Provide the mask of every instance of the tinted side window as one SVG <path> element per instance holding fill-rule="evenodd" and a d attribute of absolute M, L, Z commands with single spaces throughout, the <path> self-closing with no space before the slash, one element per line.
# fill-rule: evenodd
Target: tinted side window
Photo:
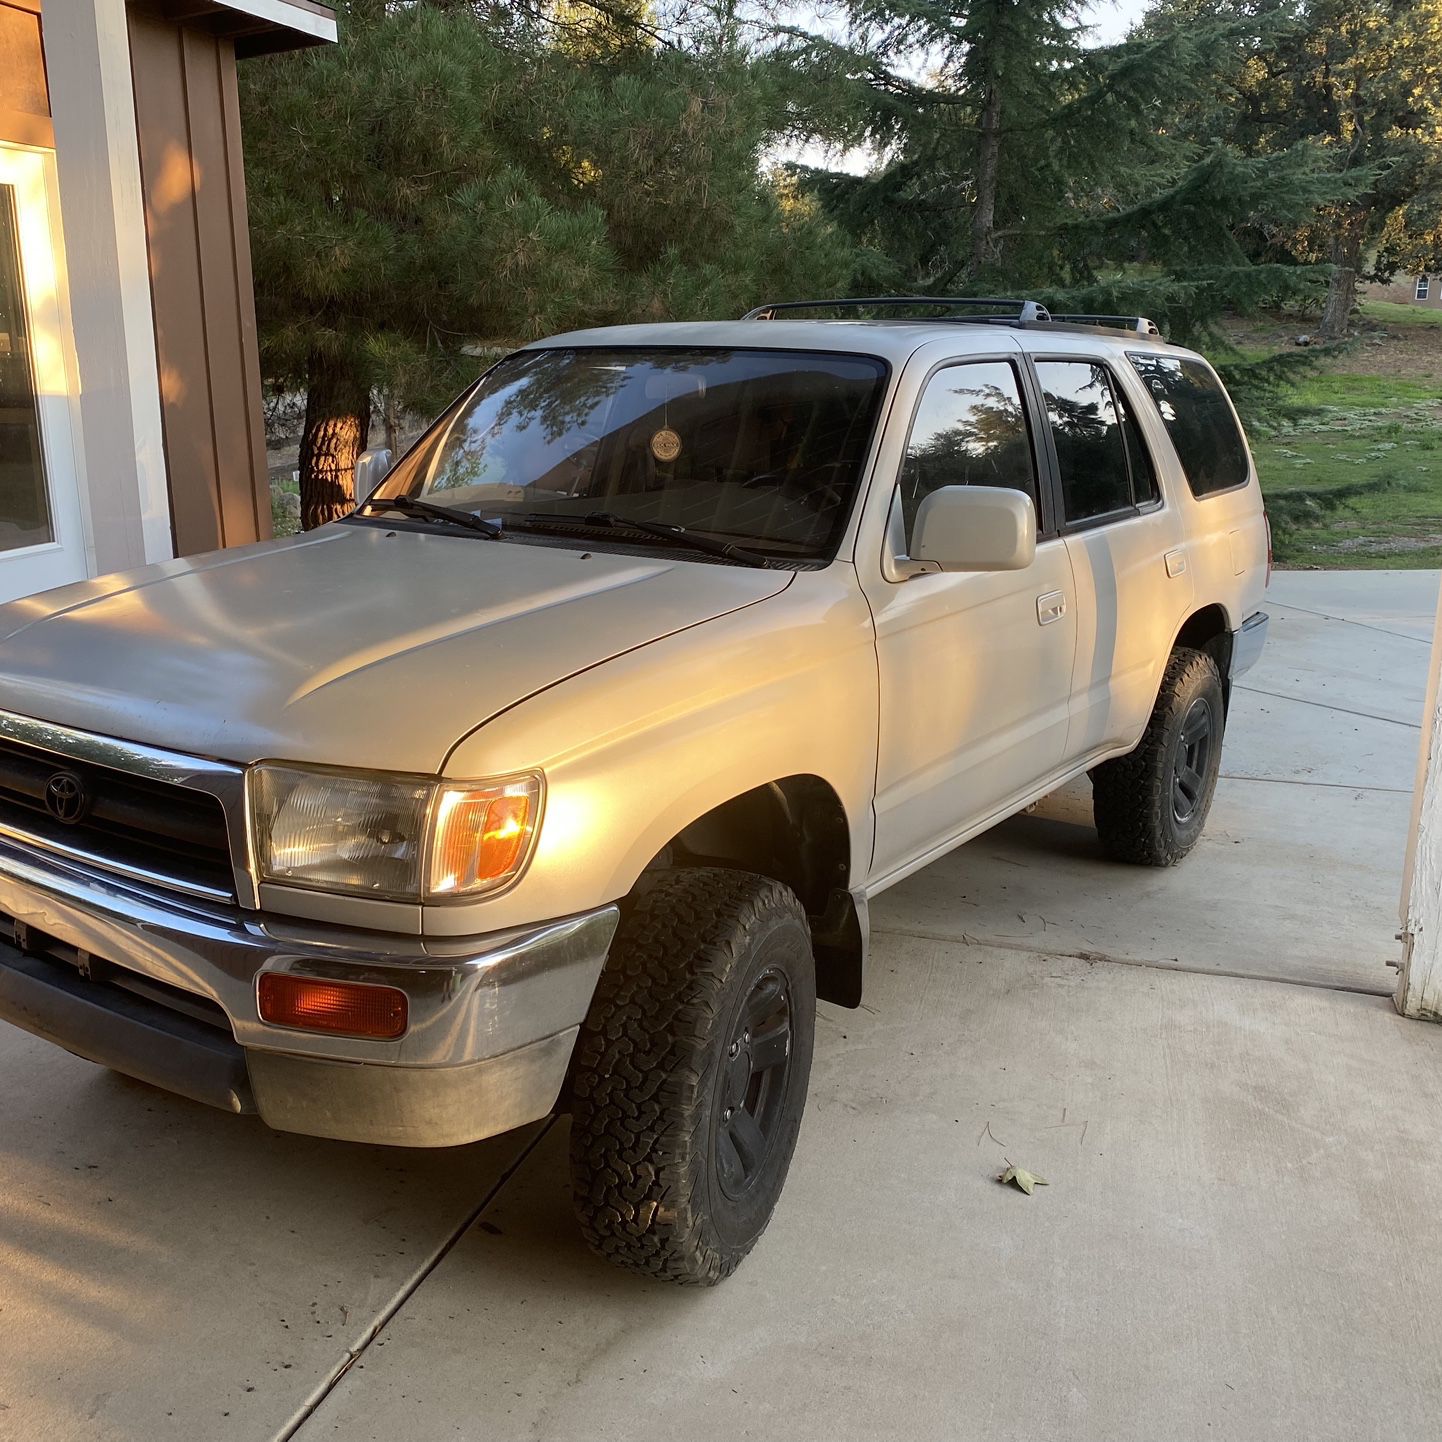
<path fill-rule="evenodd" d="M 1133 504 L 1126 443 L 1121 416 L 1105 366 L 1087 361 L 1038 361 L 1036 368 L 1042 387 L 1056 450 L 1066 519 L 1075 522 L 1128 508 Z"/>
<path fill-rule="evenodd" d="M 1114 392 L 1123 415 L 1124 433 L 1131 476 L 1133 501 L 1139 506 L 1160 500 L 1160 493 L 1154 465 L 1134 412 L 1120 392 L 1120 388 L 1114 386 Z"/>
<path fill-rule="evenodd" d="M 902 467 L 900 483 L 908 544 L 920 502 L 935 489 L 955 485 L 976 485 L 1020 489 L 1036 500 L 1036 476 L 1032 448 L 1017 372 L 1007 362 L 977 362 L 947 367 L 931 376 L 919 402 Z"/>
<path fill-rule="evenodd" d="M 1220 382 L 1212 370 L 1200 361 L 1168 356 L 1133 354 L 1129 358 L 1154 400 L 1176 450 L 1193 494 L 1200 497 L 1245 483 L 1249 474 L 1246 448 Z"/>

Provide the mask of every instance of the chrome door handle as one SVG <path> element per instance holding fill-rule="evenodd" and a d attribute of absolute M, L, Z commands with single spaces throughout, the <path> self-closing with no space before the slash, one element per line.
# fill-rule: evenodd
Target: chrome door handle
<path fill-rule="evenodd" d="M 1039 596 L 1036 601 L 1036 605 L 1038 624 L 1045 626 L 1061 619 L 1066 614 L 1066 600 L 1062 591 L 1053 591 Z"/>

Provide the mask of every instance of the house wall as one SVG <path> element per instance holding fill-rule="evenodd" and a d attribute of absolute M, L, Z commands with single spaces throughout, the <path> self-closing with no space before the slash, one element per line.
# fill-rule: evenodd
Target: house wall
<path fill-rule="evenodd" d="M 12 167 L 19 149 L 40 151 L 50 190 L 47 206 L 56 316 L 50 329 L 62 369 L 48 383 L 68 398 L 68 420 L 50 407 L 59 464 L 46 466 L 52 501 L 70 505 L 73 523 L 53 548 L 31 547 L 23 563 L 0 553 L 0 599 L 74 579 L 271 535 L 236 82 L 236 58 L 335 41 L 335 14 L 316 0 L 0 0 L 0 136 Z M 27 201 L 32 223 L 42 207 Z"/>
<path fill-rule="evenodd" d="M 1431 309 L 1442 309 L 1442 275 L 1431 275 L 1428 299 L 1420 302 L 1415 297 L 1417 276 L 1400 276 L 1388 284 L 1368 284 L 1361 287 L 1362 296 L 1367 299 L 1381 300 Z"/>
<path fill-rule="evenodd" d="M 181 555 L 268 538 L 272 532 L 261 410 L 261 391 L 243 175 L 234 39 L 167 19 L 161 9 L 129 6 L 130 48 L 165 441 L 176 552 Z"/>

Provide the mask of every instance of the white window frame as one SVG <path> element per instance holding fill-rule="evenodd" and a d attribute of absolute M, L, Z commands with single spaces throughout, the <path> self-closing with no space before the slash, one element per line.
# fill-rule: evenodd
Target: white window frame
<path fill-rule="evenodd" d="M 82 448 L 79 443 L 78 383 L 69 308 L 68 281 L 60 232 L 54 154 L 47 149 L 0 144 L 0 184 L 13 190 L 23 300 L 29 337 L 33 392 L 43 484 L 50 526 L 49 539 L 0 552 L 0 602 L 83 579 L 94 573 L 93 548 L 83 501 L 86 493 Z"/>
<path fill-rule="evenodd" d="M 1430 278 L 1426 275 L 1421 275 L 1416 278 L 1414 297 L 1415 301 L 1425 301 L 1429 299 L 1430 291 Z"/>

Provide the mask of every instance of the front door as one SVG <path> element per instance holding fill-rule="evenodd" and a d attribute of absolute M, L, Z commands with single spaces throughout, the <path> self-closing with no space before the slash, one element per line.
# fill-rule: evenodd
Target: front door
<path fill-rule="evenodd" d="M 87 567 L 72 428 L 72 390 L 62 290 L 63 270 L 58 263 L 58 221 L 52 175 L 53 158 L 46 152 L 0 145 L 0 602 L 86 577 Z"/>
<path fill-rule="evenodd" d="M 876 625 L 881 697 L 873 880 L 890 878 L 1016 804 L 1061 765 L 1066 739 L 1076 635 L 1069 553 L 1042 513 L 1039 518 L 1040 539 L 1032 566 L 1014 572 L 922 574 L 897 583 L 878 576 L 864 582 Z M 909 550 L 910 531 L 922 498 L 940 486 L 968 484 L 1017 488 L 1039 501 L 1037 448 L 1018 357 L 950 363 L 928 376 L 917 403 L 894 501 L 892 548 Z"/>

